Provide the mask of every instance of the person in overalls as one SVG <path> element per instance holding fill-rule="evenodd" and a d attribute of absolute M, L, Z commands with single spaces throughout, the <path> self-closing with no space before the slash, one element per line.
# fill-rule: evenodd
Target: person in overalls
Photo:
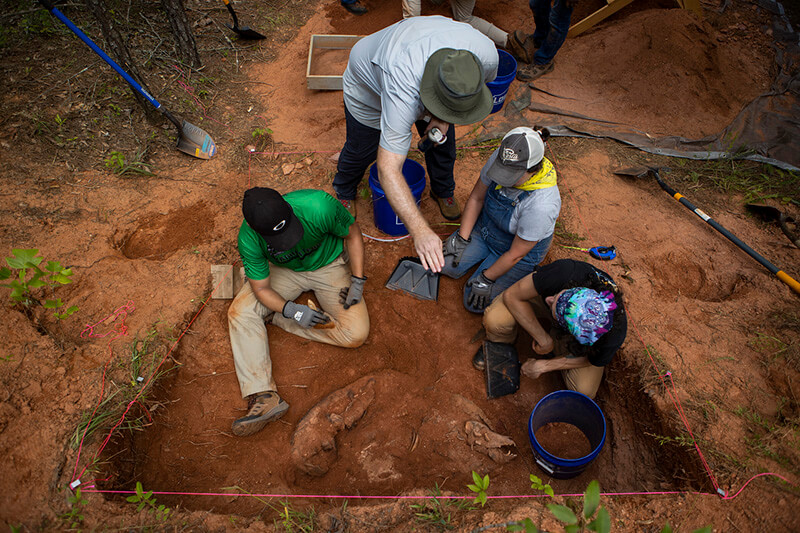
<path fill-rule="evenodd" d="M 511 130 L 504 137 L 499 148 L 493 152 L 484 166 L 465 206 L 460 227 L 444 243 L 445 266 L 441 273 L 452 278 L 460 278 L 476 265 L 480 264 L 466 284 L 463 295 L 464 306 L 472 313 L 482 313 L 496 296 L 534 269 L 544 258 L 550 246 L 561 204 L 555 169 L 550 161 L 544 157 L 545 142 L 549 137 L 549 130 L 520 127 Z"/>

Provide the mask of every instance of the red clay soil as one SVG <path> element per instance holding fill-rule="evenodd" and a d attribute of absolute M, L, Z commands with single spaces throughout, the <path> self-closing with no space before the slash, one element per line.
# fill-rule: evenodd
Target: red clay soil
<path fill-rule="evenodd" d="M 536 440 L 544 450 L 558 458 L 572 460 L 583 458 L 590 454 L 593 450 L 591 444 L 582 430 L 571 424 L 560 422 L 547 423 L 534 433 Z"/>
<path fill-rule="evenodd" d="M 72 320 L 59 322 L 38 311 L 31 318 L 6 305 L 0 311 L 5 332 L 0 341 L 2 400 L 0 407 L 0 449 L 5 457 L 0 494 L 0 521 L 29 528 L 58 529 L 58 516 L 68 510 L 63 490 L 76 476 L 103 489 L 131 489 L 140 481 L 147 490 L 187 493 L 231 493 L 225 496 L 158 495 L 158 502 L 184 509 L 176 517 L 195 529 L 270 528 L 276 513 L 261 500 L 232 494 L 420 496 L 437 486 L 452 494 L 467 495 L 472 471 L 491 475 L 490 496 L 531 494 L 529 474 L 538 475 L 559 494 L 581 493 L 594 478 L 605 492 L 625 495 L 604 498 L 618 531 L 658 531 L 666 520 L 683 532 L 713 523 L 715 531 L 796 531 L 800 456 L 797 432 L 800 325 L 798 295 L 647 179 L 635 181 L 613 175 L 614 168 L 658 161 L 610 142 L 553 138 L 547 154 L 557 166 L 563 205 L 558 233 L 546 261 L 569 257 L 593 262 L 588 255 L 562 246 L 616 245 L 617 259 L 595 264 L 613 276 L 624 291 L 630 319 L 628 339 L 607 371 L 597 399 L 609 425 L 604 449 L 580 477 L 552 480 L 536 466 L 528 440 L 528 417 L 539 398 L 564 386 L 558 374 L 523 380 L 517 394 L 487 400 L 483 375 L 470 365 L 482 319 L 465 311 L 460 301 L 465 280 L 441 279 L 438 301 L 424 301 L 383 286 L 400 258 L 414 253 L 409 239 L 389 243 L 375 226 L 368 191 L 358 201 L 358 220 L 366 236 L 367 301 L 372 329 L 365 346 L 352 350 L 313 343 L 268 326 L 273 367 L 280 394 L 291 406 L 284 417 L 253 437 L 235 438 L 230 423 L 246 411 L 234 372 L 226 319 L 230 300 L 211 299 L 210 265 L 235 263 L 242 191 L 253 185 L 273 187 L 283 192 L 311 186 L 329 191 L 345 126 L 340 92 L 309 91 L 304 85 L 310 34 L 368 34 L 400 18 L 400 3 L 366 1 L 370 13 L 356 19 L 333 1 L 324 1 L 271 62 L 243 62 L 244 84 L 222 104 L 207 108 L 220 153 L 208 162 L 169 152 L 157 153 L 158 177 L 124 177 L 97 170 L 64 171 L 64 164 L 35 164 L 22 153 L 4 154 L 30 174 L 14 174 L 22 185 L 0 195 L 1 249 L 33 247 L 74 267 L 75 281 L 58 295 L 81 310 Z M 623 123 L 650 133 L 698 137 L 720 131 L 749 99 L 768 88 L 771 57 L 764 38 L 743 39 L 760 33 L 749 7 L 701 21 L 688 12 L 645 3 L 564 44 L 553 73 L 536 84 L 563 97 L 552 105 Z M 171 370 L 160 382 L 147 413 L 133 403 L 130 416 L 151 417 L 143 431 L 117 432 L 101 452 L 105 432 L 88 437 L 79 453 L 67 444 L 82 412 L 91 412 L 100 398 L 103 369 L 110 359 L 106 393 L 132 377 L 114 369 L 131 357 L 132 341 L 161 331 L 157 354 Z M 740 199 L 697 190 L 704 209 L 728 229 L 796 277 L 800 276 L 800 254 L 775 227 L 748 218 Z M 291 501 L 292 508 L 326 510 L 352 531 L 422 531 L 407 500 L 371 501 L 305 498 Z M 460 531 L 526 517 L 557 530 L 540 499 L 491 500 L 487 508 L 458 514 L 454 523 Z M 147 522 L 118 497 L 89 494 L 86 523 L 97 528 Z M 456 163 L 456 197 L 464 204 L 489 151 L 465 148 Z M 476 13 L 507 29 L 531 22 L 527 2 L 504 0 L 491 11 L 479 1 Z M 420 209 L 443 237 L 452 231 L 425 192 Z M 267 126 L 274 133 L 251 154 L 246 151 L 254 128 Z M 714 490 L 735 495 L 753 475 L 764 472 L 781 474 L 757 478 L 732 500 L 722 500 Z M 459 145 L 473 146 L 476 127 L 460 127 Z M 525 334 L 516 342 L 522 362 L 533 354 Z M 531 125 L 540 118 L 525 112 L 514 125 Z M 425 13 L 447 13 L 445 6 L 424 5 Z M 127 315 L 105 319 L 126 304 Z M 700 448 L 693 447 L 684 422 L 688 424 Z M 499 112 L 483 125 L 507 119 Z M 101 461 L 86 471 L 96 453 Z"/>

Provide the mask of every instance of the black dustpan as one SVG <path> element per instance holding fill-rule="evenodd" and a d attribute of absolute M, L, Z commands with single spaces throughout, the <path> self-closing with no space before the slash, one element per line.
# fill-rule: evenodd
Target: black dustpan
<path fill-rule="evenodd" d="M 430 271 L 425 269 L 418 258 L 414 257 L 402 257 L 398 263 L 386 284 L 386 287 L 392 290 L 401 290 L 420 299 L 436 301 L 438 297 L 439 279 L 439 274 Z"/>
<path fill-rule="evenodd" d="M 520 364 L 516 349 L 513 345 L 485 340 L 482 347 L 485 363 L 487 391 L 488 398 L 495 398 L 514 393 L 519 389 L 520 381 Z"/>

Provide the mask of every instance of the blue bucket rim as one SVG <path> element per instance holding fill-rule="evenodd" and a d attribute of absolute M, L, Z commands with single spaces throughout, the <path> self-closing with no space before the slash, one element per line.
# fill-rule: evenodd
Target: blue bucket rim
<path fill-rule="evenodd" d="M 529 438 L 536 443 L 538 450 L 541 454 L 543 459 L 551 463 L 555 461 L 566 467 L 574 466 L 578 467 L 588 463 L 587 458 L 593 459 L 597 456 L 604 445 L 606 439 L 607 427 L 605 416 L 600 408 L 595 401 L 582 393 L 568 389 L 551 392 L 539 400 L 530 415 L 528 425 Z M 568 395 L 576 395 L 585 399 L 597 410 L 603 423 L 603 436 L 597 446 L 593 448 L 590 453 L 582 457 L 574 459 L 568 459 L 553 455 L 544 448 L 535 436 L 535 432 L 532 427 L 534 414 L 539 406 L 549 398 L 555 395 L 562 395 L 566 393 Z"/>
<path fill-rule="evenodd" d="M 512 82 L 515 77 L 519 65 L 516 59 L 509 53 L 504 50 L 498 49 L 498 73 L 495 79 L 487 83 L 488 87 L 508 85 Z M 514 69 L 510 73 L 502 75 L 499 74 L 499 65 L 502 60 L 503 55 L 507 56 L 514 64 Z M 498 82 L 499 77 L 502 81 Z"/>

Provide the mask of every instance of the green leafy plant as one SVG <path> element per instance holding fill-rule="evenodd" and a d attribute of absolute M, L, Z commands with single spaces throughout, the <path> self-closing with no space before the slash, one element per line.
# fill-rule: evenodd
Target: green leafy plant
<path fill-rule="evenodd" d="M 548 483 L 543 485 L 541 479 L 536 476 L 532 474 L 530 475 L 531 487 L 533 489 L 538 490 L 543 492 L 549 496 L 554 497 L 554 492 L 552 488 Z"/>
<path fill-rule="evenodd" d="M 265 150 L 268 145 L 272 142 L 272 136 L 273 132 L 270 128 L 266 127 L 257 127 L 252 131 L 251 135 L 255 145 L 256 151 L 261 151 Z"/>
<path fill-rule="evenodd" d="M 428 491 L 429 498 L 418 504 L 412 504 L 411 507 L 415 512 L 415 516 L 417 521 L 431 527 L 433 527 L 441 531 L 454 529 L 451 511 L 458 510 L 463 510 L 469 508 L 469 504 L 465 502 L 461 501 L 457 503 L 447 498 L 442 498 L 441 488 L 436 483 L 434 489 Z"/>
<path fill-rule="evenodd" d="M 252 133 L 252 137 L 253 139 L 257 139 L 260 137 L 265 137 L 273 134 L 273 131 L 269 128 L 255 128 Z"/>
<path fill-rule="evenodd" d="M 136 160 L 129 163 L 127 162 L 124 154 L 118 151 L 112 151 L 104 161 L 106 168 L 117 174 L 122 175 L 133 173 L 146 176 L 156 176 L 151 171 L 149 165 L 141 161 L 141 154 L 137 154 Z"/>
<path fill-rule="evenodd" d="M 126 499 L 128 502 L 137 504 L 137 512 L 147 508 L 149 512 L 162 521 L 166 521 L 169 516 L 170 509 L 161 504 L 157 504 L 156 498 L 153 496 L 153 492 L 149 491 L 145 493 L 141 483 L 137 481 L 135 489 L 135 494 L 127 497 Z"/>
<path fill-rule="evenodd" d="M 480 503 L 482 508 L 487 502 L 487 491 L 490 482 L 488 474 L 482 477 L 474 471 L 472 471 L 472 475 L 474 483 L 466 486 L 473 492 L 477 494 L 473 503 Z"/>
<path fill-rule="evenodd" d="M 82 508 L 89 502 L 82 497 L 80 486 L 78 487 L 72 495 L 67 499 L 71 506 L 69 512 L 60 515 L 60 518 L 68 530 L 74 530 L 80 527 L 84 519 Z"/>
<path fill-rule="evenodd" d="M 592 480 L 588 486 L 584 494 L 583 508 L 581 514 L 577 515 L 569 507 L 557 504 L 548 504 L 547 507 L 556 519 L 562 522 L 565 526 L 565 533 L 576 533 L 585 529 L 599 533 L 605 533 L 609 532 L 611 528 L 610 517 L 605 507 L 599 506 L 600 502 L 600 493 L 599 484 L 596 480 Z"/>
<path fill-rule="evenodd" d="M 0 361 L 5 362 L 9 362 L 14 361 L 14 355 L 12 354 L 5 356 L 0 356 Z"/>
<path fill-rule="evenodd" d="M 38 249 L 12 249 L 12 257 L 6 257 L 7 267 L 0 268 L 0 280 L 11 280 L 7 283 L 0 283 L 0 286 L 10 288 L 11 292 L 10 296 L 12 300 L 28 310 L 35 305 L 40 305 L 45 308 L 54 310 L 54 316 L 58 319 L 65 319 L 79 309 L 75 305 L 62 310 L 64 303 L 60 298 L 46 298 L 42 301 L 40 292 L 53 292 L 56 287 L 71 283 L 72 269 L 63 267 L 58 261 L 47 261 L 43 269 L 39 267 L 43 261 Z"/>

